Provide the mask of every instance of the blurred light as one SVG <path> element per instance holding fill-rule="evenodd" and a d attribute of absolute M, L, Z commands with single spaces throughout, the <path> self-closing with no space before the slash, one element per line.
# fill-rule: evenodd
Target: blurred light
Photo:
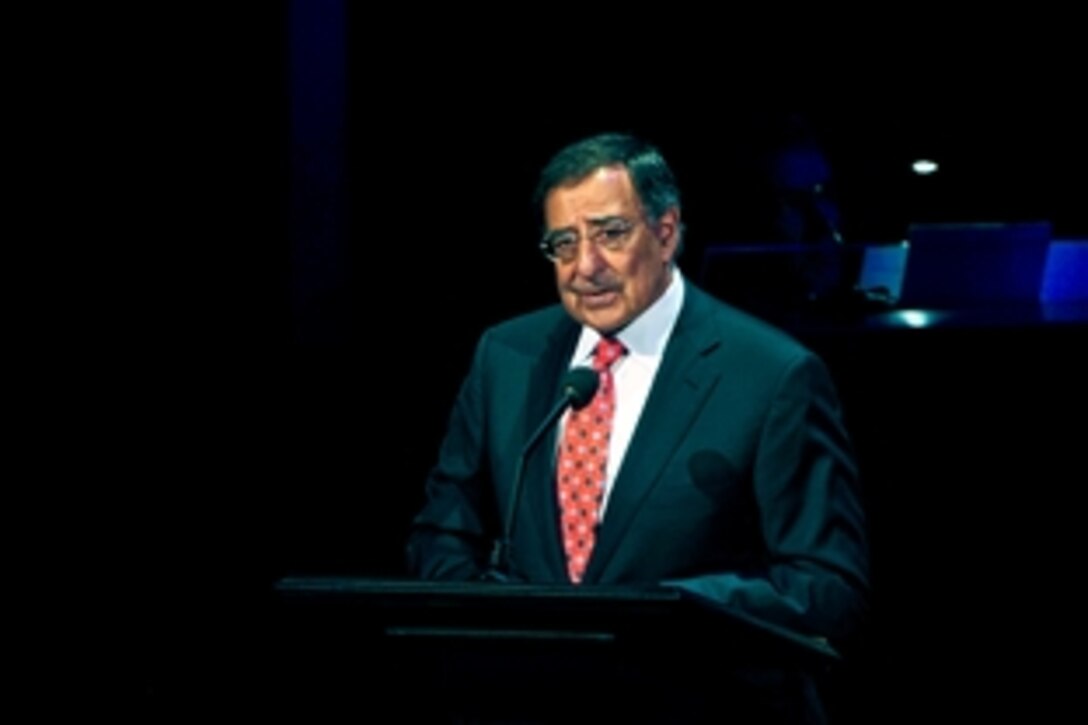
<path fill-rule="evenodd" d="M 919 159 L 913 162 L 912 167 L 913 171 L 918 175 L 925 176 L 933 174 L 937 172 L 939 168 L 938 164 L 935 161 L 927 159 Z"/>
<path fill-rule="evenodd" d="M 1079 240 L 1069 239 L 1053 239 L 1049 246 L 1044 268 L 1042 287 L 1039 299 L 1044 303 L 1077 302 L 1088 302 L 1088 239 Z"/>
<path fill-rule="evenodd" d="M 909 327 L 918 329 L 934 325 L 940 318 L 938 314 L 921 310 L 908 309 L 899 311 L 895 314 L 902 323 Z"/>

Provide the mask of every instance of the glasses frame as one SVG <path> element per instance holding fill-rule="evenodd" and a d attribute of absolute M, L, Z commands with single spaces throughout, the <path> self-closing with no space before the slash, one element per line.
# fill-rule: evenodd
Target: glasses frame
<path fill-rule="evenodd" d="M 618 252 L 624 249 L 633 236 L 636 229 L 646 221 L 642 218 L 632 219 L 621 216 L 610 216 L 591 220 L 588 224 L 593 228 L 587 238 L 596 249 L 611 252 Z M 548 232 L 543 236 L 538 245 L 544 257 L 554 262 L 571 263 L 577 259 L 582 235 L 576 229 L 566 228 Z"/>

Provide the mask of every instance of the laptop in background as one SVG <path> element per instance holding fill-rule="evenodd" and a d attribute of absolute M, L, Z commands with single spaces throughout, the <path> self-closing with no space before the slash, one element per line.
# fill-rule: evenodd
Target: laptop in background
<path fill-rule="evenodd" d="M 910 225 L 908 232 L 909 250 L 899 303 L 898 307 L 937 308 L 950 309 L 1038 302 L 1045 263 L 1052 233 L 1050 221 L 1034 222 L 962 223 L 927 223 Z"/>
<path fill-rule="evenodd" d="M 860 291 L 882 297 L 890 304 L 895 305 L 901 297 L 909 253 L 909 244 L 904 241 L 895 243 L 868 245 L 864 248 L 856 285 Z"/>

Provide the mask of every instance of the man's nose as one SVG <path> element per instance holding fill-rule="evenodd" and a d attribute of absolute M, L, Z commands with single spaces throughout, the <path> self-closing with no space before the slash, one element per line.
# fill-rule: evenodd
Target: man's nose
<path fill-rule="evenodd" d="M 576 270 L 580 276 L 588 277 L 592 276 L 603 266 L 604 260 L 601 249 L 593 240 L 587 236 L 580 239 L 577 247 Z"/>

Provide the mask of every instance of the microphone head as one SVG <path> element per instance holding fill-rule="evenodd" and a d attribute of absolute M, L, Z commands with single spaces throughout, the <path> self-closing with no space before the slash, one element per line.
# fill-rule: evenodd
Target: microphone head
<path fill-rule="evenodd" d="M 587 405 L 596 393 L 599 383 L 599 373 L 590 367 L 576 367 L 567 372 L 563 380 L 562 389 L 563 396 L 570 401 L 573 408 L 579 409 Z"/>

